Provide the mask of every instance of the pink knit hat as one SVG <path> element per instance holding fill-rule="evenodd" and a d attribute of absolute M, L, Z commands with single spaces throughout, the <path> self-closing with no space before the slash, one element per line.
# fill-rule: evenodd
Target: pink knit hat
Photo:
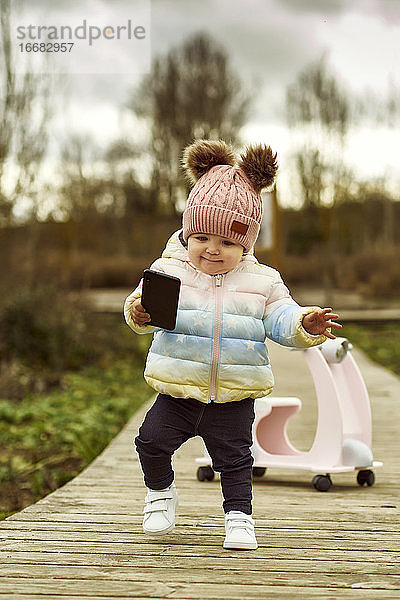
<path fill-rule="evenodd" d="M 276 157 L 270 147 L 262 146 L 249 147 L 238 164 L 232 149 L 224 141 L 198 140 L 184 150 L 183 164 L 192 181 L 196 182 L 188 198 L 187 205 L 183 215 L 183 235 L 185 242 L 193 233 L 207 233 L 229 238 L 241 244 L 247 252 L 254 245 L 259 233 L 262 216 L 262 201 L 260 193 L 263 188 L 272 185 L 277 168 Z"/>

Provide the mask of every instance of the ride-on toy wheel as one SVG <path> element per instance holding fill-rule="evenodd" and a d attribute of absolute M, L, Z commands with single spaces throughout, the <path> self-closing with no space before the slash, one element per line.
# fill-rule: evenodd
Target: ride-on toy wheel
<path fill-rule="evenodd" d="M 200 466 L 197 471 L 197 479 L 200 481 L 211 481 L 215 478 L 215 474 L 211 466 Z"/>
<path fill-rule="evenodd" d="M 360 470 L 357 475 L 357 481 L 360 486 L 371 486 L 374 484 L 375 480 L 375 476 L 373 471 L 369 470 Z"/>
<path fill-rule="evenodd" d="M 315 489 L 319 491 L 325 492 L 329 490 L 332 484 L 332 480 L 328 474 L 326 475 L 317 475 L 312 479 L 312 483 Z"/>
<path fill-rule="evenodd" d="M 266 470 L 266 468 L 264 467 L 253 467 L 252 471 L 253 477 L 261 477 L 265 474 Z"/>

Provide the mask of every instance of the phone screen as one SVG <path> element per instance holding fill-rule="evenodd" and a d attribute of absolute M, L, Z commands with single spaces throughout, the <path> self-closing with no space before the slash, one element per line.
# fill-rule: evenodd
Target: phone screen
<path fill-rule="evenodd" d="M 142 295 L 142 305 L 150 315 L 151 320 L 148 324 L 169 330 L 175 329 L 177 312 L 181 282 L 179 278 L 148 269 L 144 271 Z"/>

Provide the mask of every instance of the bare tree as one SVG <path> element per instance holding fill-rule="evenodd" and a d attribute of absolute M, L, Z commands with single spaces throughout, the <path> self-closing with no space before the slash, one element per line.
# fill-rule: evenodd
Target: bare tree
<path fill-rule="evenodd" d="M 296 81 L 288 87 L 287 96 L 288 122 L 292 127 L 300 123 L 320 127 L 329 135 L 334 135 L 343 138 L 346 134 L 349 122 L 349 104 L 344 92 L 340 87 L 336 79 L 328 70 L 326 57 L 322 56 L 318 61 L 307 66 L 299 75 Z"/>
<path fill-rule="evenodd" d="M 51 76 L 26 72 L 21 74 L 16 72 L 16 51 L 12 40 L 10 24 L 11 8 L 10 0 L 0 0 L 0 168 L 0 224 L 7 225 L 12 221 L 12 209 L 17 199 L 23 196 L 32 200 L 32 216 L 36 217 L 37 208 L 34 185 L 47 145 L 47 129 L 50 113 L 50 100 Z"/>
<path fill-rule="evenodd" d="M 159 209 L 174 213 L 179 210 L 179 196 L 186 188 L 179 164 L 182 148 L 196 138 L 206 138 L 215 139 L 220 137 L 235 143 L 238 139 L 239 130 L 245 121 L 249 105 L 249 97 L 243 93 L 241 83 L 230 67 L 227 55 L 224 50 L 205 35 L 200 33 L 190 38 L 181 45 L 171 50 L 167 55 L 154 60 L 150 74 L 144 78 L 132 101 L 131 106 L 138 116 L 148 120 L 151 128 L 151 141 L 149 150 L 153 160 L 151 186 L 154 203 Z"/>
<path fill-rule="evenodd" d="M 397 126 L 399 122 L 400 114 L 400 87 L 391 79 L 389 79 L 386 94 L 383 93 L 382 90 L 377 91 L 371 88 L 363 90 L 362 94 L 355 99 L 354 104 L 354 111 L 353 120 L 357 123 L 367 123 L 372 126 L 386 126 L 390 128 Z"/>
<path fill-rule="evenodd" d="M 398 126 L 400 118 L 400 88 L 391 79 L 389 82 L 386 97 L 370 90 L 364 93 L 362 98 L 359 99 L 357 105 L 359 121 L 367 123 L 372 127 L 386 127 L 389 129 L 395 130 Z M 394 228 L 395 216 L 395 207 L 394 202 L 400 198 L 393 199 L 390 192 L 384 192 L 382 196 L 382 201 L 384 224 L 381 234 L 380 243 L 389 247 L 395 245 L 395 232 Z M 385 173 L 382 176 L 385 180 L 390 173 Z"/>
<path fill-rule="evenodd" d="M 304 147 L 302 151 L 298 151 L 295 157 L 297 170 L 301 187 L 304 207 L 307 209 L 312 209 L 321 205 L 321 200 L 325 182 L 326 166 L 323 162 L 319 149 Z"/>
<path fill-rule="evenodd" d="M 322 204 L 325 195 L 325 203 L 334 204 L 335 183 L 343 170 L 342 157 L 345 139 L 350 123 L 350 105 L 348 97 L 337 81 L 334 75 L 329 72 L 325 56 L 317 61 L 307 66 L 299 75 L 295 82 L 288 87 L 286 100 L 288 125 L 293 129 L 302 130 L 302 146 L 297 152 L 297 165 L 299 169 L 301 188 L 305 203 L 310 202 Z M 308 162 L 308 172 L 312 172 L 312 177 L 304 177 L 305 167 Z M 326 201 L 328 184 L 330 186 L 328 203 Z M 321 178 L 322 171 L 325 171 L 324 182 Z"/>
<path fill-rule="evenodd" d="M 105 151 L 103 158 L 105 162 L 107 171 L 107 178 L 116 193 L 121 199 L 117 206 L 115 206 L 115 212 L 117 216 L 124 216 L 128 220 L 132 219 L 135 213 L 153 212 L 150 202 L 148 190 L 143 187 L 139 182 L 137 176 L 137 165 L 136 161 L 141 158 L 142 151 L 138 146 L 133 144 L 125 138 L 115 139 Z"/>
<path fill-rule="evenodd" d="M 335 206 L 343 194 L 340 181 L 344 173 L 348 179 L 349 170 L 344 168 L 343 159 L 344 144 L 350 121 L 350 104 L 347 95 L 341 88 L 334 75 L 329 72 L 325 55 L 317 61 L 307 66 L 299 75 L 295 82 L 287 88 L 287 117 L 289 126 L 301 132 L 302 144 L 296 153 L 296 159 L 301 191 L 305 208 L 315 207 L 317 214 L 316 225 L 318 234 L 324 242 L 321 251 L 325 256 L 324 264 L 323 283 L 328 303 L 333 281 L 335 231 L 338 225 Z"/>
<path fill-rule="evenodd" d="M 95 195 L 96 191 L 95 178 L 91 167 L 96 159 L 96 151 L 93 140 L 88 136 L 80 136 L 73 133 L 64 144 L 61 151 L 61 171 L 63 182 L 60 188 L 60 192 L 62 200 L 62 208 L 65 217 L 78 221 L 95 216 L 97 211 Z"/>

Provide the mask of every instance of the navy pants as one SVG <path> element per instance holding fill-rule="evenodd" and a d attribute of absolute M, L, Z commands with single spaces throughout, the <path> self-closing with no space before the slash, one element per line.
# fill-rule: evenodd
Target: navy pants
<path fill-rule="evenodd" d="M 211 457 L 213 469 L 220 473 L 222 490 L 224 498 L 223 507 L 225 512 L 236 510 L 252 514 L 252 470 L 253 460 L 250 450 L 252 443 L 252 426 L 254 419 L 254 400 L 249 398 L 239 401 L 224 403 L 203 403 L 191 398 L 176 398 L 163 394 L 159 394 L 154 404 L 147 413 L 135 442 L 143 472 L 146 486 L 155 490 L 165 489 L 175 480 L 171 459 L 174 452 L 187 440 L 197 435 L 201 436 Z"/>

